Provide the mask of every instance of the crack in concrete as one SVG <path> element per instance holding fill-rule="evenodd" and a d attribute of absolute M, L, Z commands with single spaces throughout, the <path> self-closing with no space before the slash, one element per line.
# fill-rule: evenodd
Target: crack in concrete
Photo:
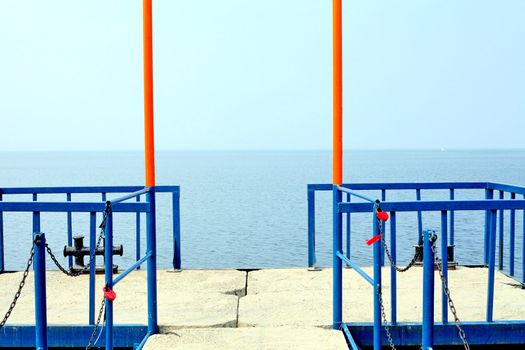
<path fill-rule="evenodd" d="M 239 313 L 240 299 L 245 296 L 247 295 L 248 285 L 248 277 L 249 271 L 245 271 L 246 275 L 245 280 L 245 285 L 243 289 L 239 290 L 240 293 L 237 294 L 238 298 L 237 303 L 236 317 L 235 326 L 234 328 L 239 328 Z"/>

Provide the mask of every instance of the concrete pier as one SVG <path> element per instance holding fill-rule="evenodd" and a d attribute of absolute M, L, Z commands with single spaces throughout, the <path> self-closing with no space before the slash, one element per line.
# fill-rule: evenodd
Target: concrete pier
<path fill-rule="evenodd" d="M 332 270 L 312 271 L 298 269 L 266 269 L 247 272 L 234 270 L 185 270 L 181 272 L 158 270 L 158 309 L 161 334 L 151 337 L 145 346 L 147 350 L 170 349 L 347 349 L 343 333 L 330 330 L 332 306 Z M 70 278 L 57 271 L 49 271 L 47 275 L 48 323 L 88 324 L 88 276 Z M 461 321 L 483 320 L 485 316 L 487 277 L 487 269 L 460 267 L 456 270 L 449 271 L 450 287 Z M 115 287 L 117 298 L 114 303 L 114 319 L 116 323 L 146 323 L 146 276 L 144 271 L 134 271 Z M 372 321 L 372 289 L 355 271 L 345 268 L 343 281 L 344 291 L 344 306 L 343 319 L 347 322 Z M 494 319 L 525 320 L 525 291 L 517 282 L 497 271 L 496 275 Z M 415 267 L 406 273 L 398 273 L 398 321 L 421 321 L 422 269 Z M 8 323 L 34 324 L 33 278 L 30 274 L 24 291 Z M 7 309 L 23 273 L 1 273 L 0 308 Z M 389 316 L 389 268 L 383 268 L 383 281 L 386 310 Z M 436 274 L 436 321 L 440 321 L 440 279 Z M 103 276 L 97 276 L 97 307 L 102 297 Z"/>

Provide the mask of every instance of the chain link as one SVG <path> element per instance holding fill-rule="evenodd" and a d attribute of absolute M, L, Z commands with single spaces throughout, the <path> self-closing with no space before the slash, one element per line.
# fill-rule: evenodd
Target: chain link
<path fill-rule="evenodd" d="M 102 316 L 104 312 L 105 308 L 105 298 L 103 298 L 99 311 L 96 323 L 88 343 L 85 349 L 86 350 L 88 350 L 92 348 L 95 344 L 93 344 L 93 342 L 95 338 L 97 330 L 99 327 L 101 322 Z"/>
<path fill-rule="evenodd" d="M 46 250 L 50 257 L 53 262 L 61 272 L 71 277 L 77 277 L 88 271 L 96 256 L 96 252 L 100 246 L 101 243 L 104 238 L 104 233 L 106 222 L 107 217 L 111 211 L 110 202 L 106 202 L 106 207 L 103 214 L 103 218 L 101 223 L 99 227 L 101 229 L 99 235 L 96 245 L 92 253 L 88 262 L 82 269 L 74 271 L 73 270 L 69 270 L 62 266 L 55 255 L 52 251 L 48 244 L 45 244 Z"/>
<path fill-rule="evenodd" d="M 377 218 L 379 230 L 379 234 L 381 235 L 381 241 L 384 247 L 386 255 L 391 265 L 396 271 L 401 272 L 405 272 L 415 265 L 416 262 L 420 255 L 420 250 L 416 248 L 416 251 L 410 262 L 409 262 L 407 266 L 403 267 L 399 267 L 395 262 L 391 255 L 390 251 L 386 242 L 385 236 L 382 231 L 382 222 L 378 219 Z"/>
<path fill-rule="evenodd" d="M 24 288 L 26 279 L 29 273 L 29 270 L 33 262 L 33 258 L 35 253 L 34 246 L 38 239 L 34 239 L 32 243 L 33 243 L 27 263 L 26 268 L 23 273 L 23 276 L 19 285 L 18 289 L 3 319 L 0 323 L 0 328 L 4 327 L 11 314 L 15 307 L 23 289 Z"/>
<path fill-rule="evenodd" d="M 387 321 L 382 295 L 382 291 L 380 286 L 378 286 L 377 291 L 379 299 L 381 309 L 382 319 L 385 331 L 391 350 L 396 350 L 390 331 L 390 327 L 388 326 L 387 325 Z"/>
<path fill-rule="evenodd" d="M 448 300 L 448 304 L 451 311 L 454 317 L 455 325 L 458 329 L 460 337 L 466 350 L 470 350 L 470 347 L 467 341 L 465 333 L 461 325 L 460 320 L 457 315 L 457 311 L 453 302 L 448 284 L 446 279 L 443 273 L 442 266 L 442 261 L 437 255 L 437 249 L 435 243 L 435 239 L 432 243 L 431 247 L 435 257 L 435 264 L 437 265 L 439 274 L 442 281 L 442 285 Z"/>
<path fill-rule="evenodd" d="M 448 284 L 442 269 L 442 262 L 437 253 L 437 249 L 435 244 L 436 240 L 435 238 L 431 240 L 431 246 L 435 259 L 435 264 L 437 265 L 439 274 L 442 281 L 443 290 L 444 290 L 447 297 L 449 307 L 454 317 L 455 324 L 459 332 L 460 337 L 466 350 L 470 350 L 470 347 L 458 316 L 457 315 L 457 311 L 453 302 Z M 381 237 L 381 241 L 384 247 L 386 255 L 392 267 L 399 272 L 406 272 L 415 264 L 421 253 L 421 250 L 417 250 L 410 262 L 406 267 L 398 267 L 392 257 L 386 242 L 385 236 L 382 231 L 382 222 L 378 219 L 379 233 Z M 391 349 L 396 350 L 390 333 L 390 329 L 387 325 L 387 320 L 382 295 L 381 287 L 378 286 L 377 291 L 380 304 L 383 323 L 385 324 L 384 328 Z"/>

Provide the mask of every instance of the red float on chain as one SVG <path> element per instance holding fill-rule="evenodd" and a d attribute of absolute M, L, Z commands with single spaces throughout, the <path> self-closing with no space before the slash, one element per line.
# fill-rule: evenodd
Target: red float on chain
<path fill-rule="evenodd" d="M 389 217 L 388 213 L 383 211 L 380 211 L 382 210 L 378 208 L 376 212 L 376 215 L 379 220 L 384 221 L 388 221 Z"/>
<path fill-rule="evenodd" d="M 381 236 L 381 234 L 379 234 L 366 241 L 366 244 L 369 246 L 376 242 L 380 240 Z"/>
<path fill-rule="evenodd" d="M 113 301 L 116 299 L 116 293 L 112 290 L 106 285 L 103 289 L 104 295 L 104 297 L 108 300 L 112 302 Z"/>

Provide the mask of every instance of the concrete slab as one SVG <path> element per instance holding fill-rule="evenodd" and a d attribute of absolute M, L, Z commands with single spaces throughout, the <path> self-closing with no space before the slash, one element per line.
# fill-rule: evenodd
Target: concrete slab
<path fill-rule="evenodd" d="M 189 350 L 212 349 L 216 350 L 237 349 L 255 350 L 274 349 L 292 350 L 291 349 L 311 350 L 324 349 L 331 350 L 348 348 L 342 332 L 310 327 L 294 328 L 290 327 L 262 328 L 225 328 L 203 329 L 180 329 L 176 333 L 156 335 L 149 338 L 145 345 L 144 350 L 163 350 L 176 349 Z"/>
<path fill-rule="evenodd" d="M 233 292 L 244 289 L 247 273 L 234 270 L 187 270 L 177 273 L 158 271 L 158 304 L 159 324 L 169 327 L 201 327 L 236 326 L 238 298 Z M 48 323 L 80 324 L 88 322 L 88 276 L 72 278 L 56 271 L 47 271 L 47 291 Z M 134 271 L 114 287 L 118 297 L 114 303 L 114 318 L 116 323 L 147 323 L 147 315 L 146 271 Z M 33 276 L 30 272 L 21 297 L 8 323 L 34 323 L 34 293 Z M 17 289 L 22 273 L 0 274 L 0 284 L 2 288 L 0 295 L 0 305 L 8 306 Z M 97 292 L 96 306 L 98 310 L 102 298 L 103 275 L 98 275 L 97 280 Z"/>
<path fill-rule="evenodd" d="M 248 295 L 240 300 L 239 309 L 239 326 L 262 326 L 266 327 L 287 326 L 311 326 L 330 327 L 332 320 L 332 271 L 328 269 L 321 271 L 307 271 L 303 269 L 274 269 L 250 272 L 248 279 Z M 450 288 L 460 318 L 465 321 L 484 320 L 486 307 L 487 268 L 467 268 L 461 267 L 457 270 L 449 272 Z M 344 292 L 343 319 L 348 322 L 372 322 L 373 296 L 372 287 L 352 269 L 345 269 L 343 278 Z M 398 321 L 421 321 L 422 283 L 422 268 L 416 267 L 407 272 L 398 274 Z M 497 271 L 496 276 L 494 318 L 516 320 L 525 318 L 525 290 L 516 287 L 516 281 Z M 383 294 L 387 314 L 390 319 L 390 268 L 383 268 Z M 436 320 L 441 320 L 441 289 L 439 277 L 436 272 L 435 304 Z M 371 267 L 364 270 L 371 274 Z"/>

